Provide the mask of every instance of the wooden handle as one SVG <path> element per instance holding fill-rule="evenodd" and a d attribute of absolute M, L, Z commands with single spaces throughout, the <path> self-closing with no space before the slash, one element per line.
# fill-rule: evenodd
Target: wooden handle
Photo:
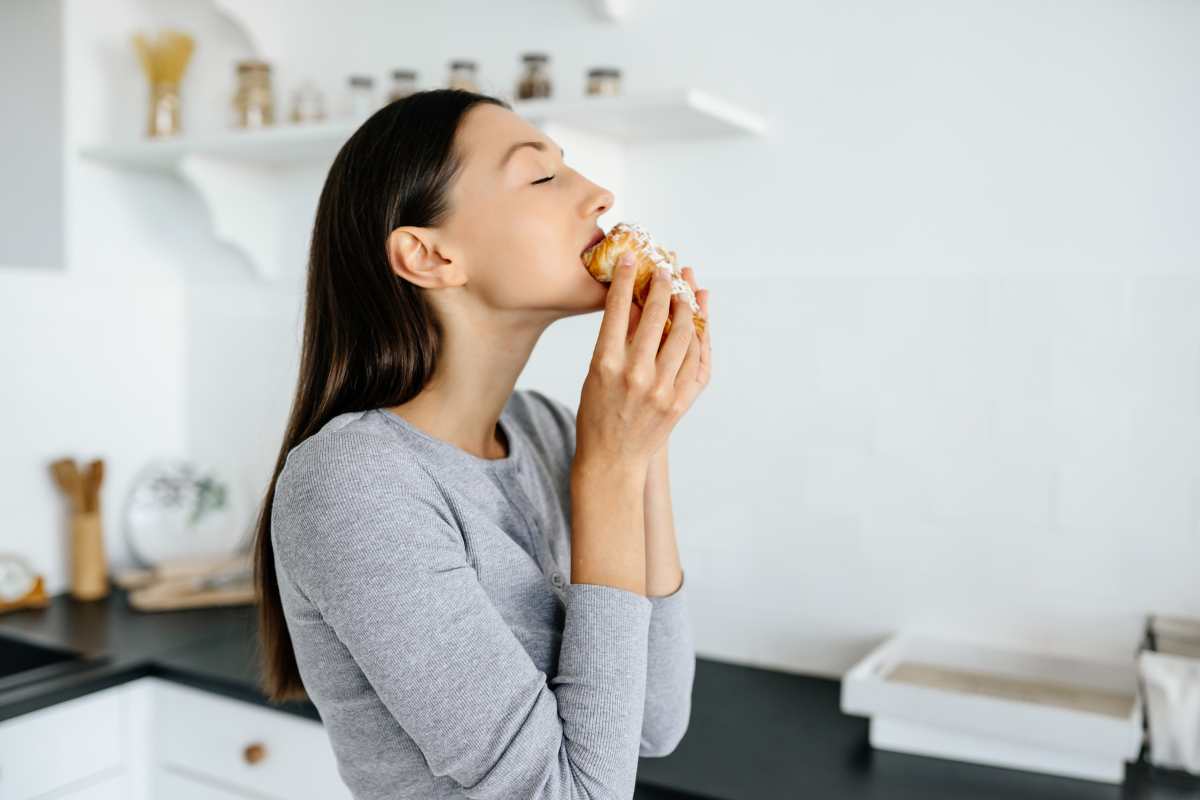
<path fill-rule="evenodd" d="M 255 742 L 244 747 L 243 756 L 245 761 L 250 764 L 256 764 L 267 756 L 265 745 L 260 742 Z"/>

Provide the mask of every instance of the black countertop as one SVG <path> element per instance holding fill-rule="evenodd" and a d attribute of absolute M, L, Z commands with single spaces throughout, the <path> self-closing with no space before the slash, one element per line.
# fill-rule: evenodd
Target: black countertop
<path fill-rule="evenodd" d="M 1087 799 L 1200 800 L 1200 780 L 1130 764 L 1124 785 L 1116 786 L 875 750 L 869 746 L 867 720 L 840 713 L 838 681 L 697 658 L 690 728 L 676 750 L 668 757 L 640 759 L 637 800 L 684 800 L 691 797 L 741 799 L 775 798 L 925 800 L 1083 800 Z M 145 613 L 129 608 L 126 592 L 114 586 L 109 598 L 90 603 L 75 601 L 65 593 L 54 596 L 49 607 L 0 614 L 0 634 L 84 653 L 87 664 L 0 692 L 0 721 L 148 674 L 319 721 L 317 711 L 309 702 L 270 704 L 258 689 L 254 608 L 241 606 Z"/>

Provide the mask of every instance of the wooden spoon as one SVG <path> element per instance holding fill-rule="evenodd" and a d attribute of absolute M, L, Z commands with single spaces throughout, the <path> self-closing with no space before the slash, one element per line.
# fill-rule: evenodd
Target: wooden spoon
<path fill-rule="evenodd" d="M 52 462 L 51 467 L 55 479 L 70 501 L 74 512 L 80 514 L 83 510 L 83 489 L 78 466 L 73 458 L 63 458 Z"/>
<path fill-rule="evenodd" d="M 103 479 L 104 465 L 103 459 L 94 459 L 88 466 L 85 476 L 84 499 L 85 511 L 94 512 L 99 510 L 99 490 Z"/>

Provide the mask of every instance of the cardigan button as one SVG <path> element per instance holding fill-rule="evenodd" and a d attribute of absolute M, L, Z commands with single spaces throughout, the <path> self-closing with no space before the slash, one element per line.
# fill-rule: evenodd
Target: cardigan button
<path fill-rule="evenodd" d="M 554 585 L 561 588 L 563 584 L 563 579 L 560 573 L 554 573 L 551 579 Z"/>

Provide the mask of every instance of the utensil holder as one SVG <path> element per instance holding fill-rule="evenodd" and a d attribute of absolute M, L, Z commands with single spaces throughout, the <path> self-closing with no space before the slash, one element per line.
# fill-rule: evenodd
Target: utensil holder
<path fill-rule="evenodd" d="M 98 511 L 75 513 L 71 519 L 71 595 L 78 600 L 95 600 L 107 596 L 110 590 L 108 579 L 108 571 L 103 542 L 101 516 Z"/>

